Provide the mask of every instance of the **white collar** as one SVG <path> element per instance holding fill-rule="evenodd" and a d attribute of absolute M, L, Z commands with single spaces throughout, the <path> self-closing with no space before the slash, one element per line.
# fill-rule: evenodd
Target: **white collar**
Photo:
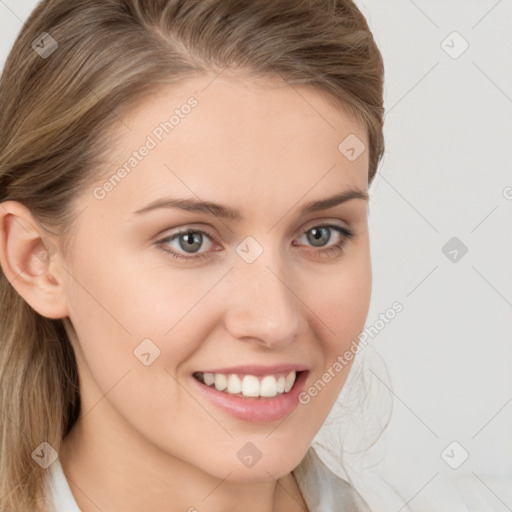
<path fill-rule="evenodd" d="M 48 482 L 50 495 L 53 500 L 53 504 L 55 512 L 81 512 L 73 496 L 59 460 L 58 457 L 55 462 L 50 466 L 51 470 L 50 477 Z"/>
<path fill-rule="evenodd" d="M 366 502 L 351 484 L 331 471 L 324 463 L 318 455 L 313 447 L 310 447 L 305 456 L 293 472 L 300 490 L 308 507 L 309 512 L 370 512 L 370 508 Z"/>

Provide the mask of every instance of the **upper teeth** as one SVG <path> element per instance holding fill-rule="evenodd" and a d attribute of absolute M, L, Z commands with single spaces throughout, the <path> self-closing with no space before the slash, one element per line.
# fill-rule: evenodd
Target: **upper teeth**
<path fill-rule="evenodd" d="M 276 375 L 269 375 L 259 378 L 253 375 L 245 375 L 242 380 L 237 374 L 229 374 L 229 375 L 218 373 L 217 374 L 207 373 L 202 374 L 204 383 L 209 386 L 215 385 L 215 388 L 219 391 L 224 391 L 230 394 L 237 394 L 242 393 L 243 396 L 250 397 L 273 397 L 280 393 L 286 393 L 290 391 L 296 379 L 296 371 L 291 371 L 286 376 L 282 375 L 276 378 Z"/>

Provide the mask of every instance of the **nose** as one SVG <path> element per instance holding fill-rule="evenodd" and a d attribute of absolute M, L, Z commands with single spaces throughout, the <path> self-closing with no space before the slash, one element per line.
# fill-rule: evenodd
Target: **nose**
<path fill-rule="evenodd" d="M 226 328 L 233 338 L 251 340 L 271 348 L 281 347 L 291 343 L 296 339 L 300 325 L 300 308 L 301 302 L 294 289 L 294 281 L 290 271 L 286 271 L 283 267 L 283 263 L 276 258 L 263 257 L 271 251 L 267 250 L 255 261 L 250 263 L 238 259 L 227 277 L 228 287 L 226 291 L 229 298 L 225 315 Z"/>

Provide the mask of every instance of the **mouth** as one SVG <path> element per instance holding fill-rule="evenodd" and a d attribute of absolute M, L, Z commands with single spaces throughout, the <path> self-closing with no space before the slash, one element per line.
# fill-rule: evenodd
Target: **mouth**
<path fill-rule="evenodd" d="M 191 382 L 198 394 L 204 398 L 223 414 L 227 414 L 239 420 L 252 423 L 261 423 L 281 420 L 286 416 L 290 414 L 298 407 L 300 394 L 303 390 L 310 371 L 306 369 L 302 370 L 291 370 L 289 366 L 285 371 L 275 371 L 270 374 L 268 369 L 264 371 L 254 370 L 250 373 L 241 373 L 239 369 L 231 369 L 226 372 L 194 372 L 191 376 Z"/>
<path fill-rule="evenodd" d="M 290 392 L 299 378 L 306 370 L 300 371 L 291 370 L 291 371 L 280 372 L 264 375 L 259 375 L 236 373 L 220 373 L 196 372 L 192 375 L 197 381 L 208 387 L 227 394 L 241 398 L 272 398 L 286 394 Z"/>

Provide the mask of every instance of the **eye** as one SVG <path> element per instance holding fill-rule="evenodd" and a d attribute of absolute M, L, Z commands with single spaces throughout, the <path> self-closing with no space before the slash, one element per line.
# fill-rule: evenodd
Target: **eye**
<path fill-rule="evenodd" d="M 160 249 L 169 254 L 174 258 L 185 260 L 197 260 L 201 258 L 207 257 L 209 251 L 197 253 L 196 251 L 203 245 L 205 238 L 217 243 L 216 239 L 210 232 L 200 229 L 194 229 L 190 228 L 178 232 L 156 242 L 156 244 Z M 307 242 L 311 243 L 313 247 L 323 247 L 331 240 L 333 231 L 338 234 L 340 239 L 334 244 L 326 248 L 318 250 L 313 252 L 317 253 L 322 256 L 334 256 L 341 253 L 346 242 L 354 237 L 353 231 L 345 227 L 334 224 L 323 224 L 302 231 L 301 238 L 306 236 Z M 178 246 L 173 249 L 168 248 L 171 242 L 175 242 Z M 189 256 L 185 253 L 192 254 Z M 212 245 L 211 241 L 208 245 Z"/>
<path fill-rule="evenodd" d="M 198 229 L 186 229 L 176 233 L 157 242 L 157 246 L 175 258 L 189 260 L 202 258 L 207 256 L 203 253 L 196 254 L 194 251 L 202 246 L 205 237 L 210 239 L 216 242 L 215 237 L 206 231 Z M 171 250 L 163 247 L 168 247 L 168 242 L 176 241 L 178 245 L 177 249 Z M 191 256 L 184 255 L 177 251 L 182 251 L 191 253 Z"/>
<path fill-rule="evenodd" d="M 306 237 L 307 241 L 311 243 L 315 247 L 322 247 L 331 240 L 333 230 L 339 237 L 338 242 L 328 247 L 315 252 L 322 256 L 334 256 L 341 253 L 347 241 L 355 236 L 354 235 L 353 231 L 345 227 L 334 224 L 322 224 L 324 225 L 315 226 L 304 231 L 303 232 L 302 237 Z"/>

